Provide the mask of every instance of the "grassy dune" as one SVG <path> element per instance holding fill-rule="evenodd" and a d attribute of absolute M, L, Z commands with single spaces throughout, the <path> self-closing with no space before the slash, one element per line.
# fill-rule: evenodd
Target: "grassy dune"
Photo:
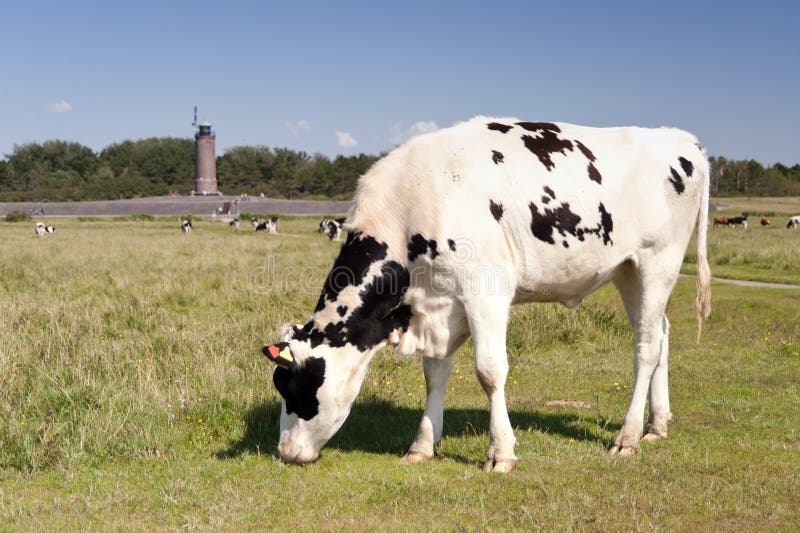
<path fill-rule="evenodd" d="M 200 220 L 189 237 L 181 236 L 177 221 L 57 220 L 57 234 L 35 239 L 31 223 L 0 223 L 0 529 L 162 530 L 183 528 L 311 530 L 534 529 L 794 529 L 800 521 L 800 318 L 800 292 L 713 285 L 714 311 L 699 345 L 694 343 L 694 279 L 680 279 L 670 303 L 672 405 L 676 418 L 667 441 L 643 445 L 637 457 L 610 459 L 604 451 L 620 426 L 630 396 L 632 335 L 615 291 L 605 287 L 572 312 L 556 305 L 515 306 L 510 326 L 508 403 L 518 440 L 519 469 L 507 477 L 478 471 L 488 444 L 487 401 L 474 377 L 469 344 L 456 354 L 439 457 L 432 463 L 403 467 L 396 463 L 414 437 L 425 399 L 420 359 L 395 356 L 389 349 L 376 357 L 351 416 L 314 465 L 284 466 L 275 459 L 279 398 L 271 383 L 271 368 L 258 352 L 264 342 L 274 340 L 280 323 L 306 319 L 339 246 L 316 233 L 316 218 L 281 220 L 281 236 L 264 235 Z M 769 236 L 779 244 L 746 267 L 771 278 L 800 279 L 794 236 L 774 229 L 712 232 L 712 261 L 727 253 L 735 266 L 740 249 L 754 249 Z M 548 408 L 545 402 L 568 399 L 591 401 L 592 409 Z"/>

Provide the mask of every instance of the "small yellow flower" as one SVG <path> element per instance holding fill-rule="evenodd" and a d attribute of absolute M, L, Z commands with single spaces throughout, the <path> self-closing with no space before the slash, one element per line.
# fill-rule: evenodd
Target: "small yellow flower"
<path fill-rule="evenodd" d="M 410 393 L 409 391 L 408 396 L 411 397 L 412 395 L 411 391 Z"/>

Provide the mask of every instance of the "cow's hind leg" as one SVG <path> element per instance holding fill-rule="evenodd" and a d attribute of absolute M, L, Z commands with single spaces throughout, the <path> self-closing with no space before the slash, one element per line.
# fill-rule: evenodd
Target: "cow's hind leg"
<path fill-rule="evenodd" d="M 668 386 L 669 331 L 669 322 L 665 314 L 662 320 L 662 330 L 658 362 L 650 382 L 649 401 L 649 416 L 643 440 L 647 441 L 667 438 L 667 426 L 672 417 L 670 408 Z"/>
<path fill-rule="evenodd" d="M 489 400 L 490 410 L 490 444 L 483 470 L 505 473 L 512 471 L 518 461 L 514 451 L 516 441 L 508 415 L 505 394 L 505 385 L 509 368 L 506 349 L 506 337 L 509 303 L 498 298 L 485 300 L 467 309 L 468 318 L 475 348 L 476 375 Z"/>
<path fill-rule="evenodd" d="M 432 459 L 434 455 L 434 446 L 442 439 L 444 402 L 447 382 L 452 369 L 452 356 L 441 359 L 426 357 L 422 358 L 427 392 L 426 406 L 417 436 L 406 454 L 401 460 L 401 464 L 408 464 L 421 462 Z"/>
<path fill-rule="evenodd" d="M 649 394 L 651 404 L 648 431 L 654 435 L 648 439 L 666 435 L 666 425 L 670 417 L 668 390 L 668 342 L 667 338 L 669 327 L 664 312 L 668 299 L 677 277 L 677 268 L 665 268 L 663 263 L 653 260 L 652 264 L 662 268 L 647 269 L 645 265 L 635 266 L 629 263 L 621 266 L 614 281 L 620 293 L 629 320 L 635 332 L 634 367 L 634 382 L 631 401 L 620 431 L 609 450 L 610 454 L 632 455 L 637 452 L 642 435 L 645 403 Z"/>

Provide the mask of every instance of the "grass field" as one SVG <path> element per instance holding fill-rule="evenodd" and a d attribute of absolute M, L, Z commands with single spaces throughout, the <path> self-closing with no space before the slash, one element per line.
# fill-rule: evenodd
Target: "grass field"
<path fill-rule="evenodd" d="M 672 408 L 676 418 L 667 441 L 643 444 L 637 457 L 609 458 L 604 451 L 619 428 L 630 397 L 632 336 L 616 292 L 605 287 L 573 311 L 556 305 L 515 306 L 509 330 L 509 412 L 518 437 L 519 468 L 509 476 L 485 474 L 479 470 L 488 444 L 488 403 L 474 376 L 469 344 L 456 355 L 445 416 L 445 435 L 434 462 L 402 467 L 397 462 L 415 436 L 425 399 L 420 359 L 378 354 L 350 417 L 316 463 L 303 467 L 283 465 L 274 458 L 280 400 L 271 383 L 271 367 L 258 352 L 284 322 L 306 319 L 339 246 L 316 233 L 316 217 L 281 220 L 281 236 L 234 232 L 219 223 L 195 222 L 193 235 L 182 237 L 177 221 L 56 220 L 57 233 L 35 239 L 31 223 L 0 223 L 0 529 L 162 530 L 183 528 L 309 530 L 651 530 L 794 530 L 800 521 L 800 290 L 755 289 L 713 284 L 713 311 L 700 344 L 694 344 L 694 279 L 680 278 L 670 303 Z M 756 250 L 768 238 L 775 242 L 758 260 L 740 264 L 764 279 L 800 280 L 797 250 L 800 231 L 750 228 L 711 232 L 712 261 L 728 253 L 728 266 L 738 266 L 740 250 Z M 591 409 L 547 408 L 546 401 L 568 399 L 591 402 Z"/>

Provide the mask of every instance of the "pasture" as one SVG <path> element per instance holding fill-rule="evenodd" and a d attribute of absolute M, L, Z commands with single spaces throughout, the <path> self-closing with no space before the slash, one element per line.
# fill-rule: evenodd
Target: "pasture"
<path fill-rule="evenodd" d="M 308 530 L 584 530 L 795 529 L 800 520 L 800 290 L 753 289 L 713 283 L 711 318 L 705 324 L 701 344 L 695 344 L 694 278 L 680 278 L 671 300 L 671 398 L 674 417 L 669 440 L 642 444 L 638 456 L 612 459 L 606 453 L 628 405 L 633 336 L 614 288 L 605 287 L 573 311 L 551 304 L 514 307 L 510 324 L 508 405 L 518 441 L 519 466 L 508 476 L 480 472 L 488 440 L 488 403 L 474 376 L 469 342 L 455 357 L 445 413 L 445 435 L 434 462 L 401 467 L 397 462 L 415 436 L 424 403 L 425 389 L 420 359 L 395 356 L 389 348 L 376 357 L 349 419 L 313 465 L 285 466 L 275 459 L 280 399 L 271 382 L 272 365 L 260 354 L 261 345 L 275 341 L 281 323 L 307 320 L 339 245 L 316 232 L 319 218 L 281 218 L 278 236 L 252 232 L 244 222 L 238 234 L 219 223 L 195 221 L 192 235 L 182 236 L 176 218 L 139 221 L 56 219 L 56 234 L 35 238 L 32 223 L 0 223 L 0 524 L 9 529 L 165 530 L 182 528 Z M 709 231 L 711 271 L 769 281 L 800 282 L 800 231 L 754 226 L 746 231 L 730 228 Z M 589 401 L 591 408 L 547 407 L 550 400 Z"/>

